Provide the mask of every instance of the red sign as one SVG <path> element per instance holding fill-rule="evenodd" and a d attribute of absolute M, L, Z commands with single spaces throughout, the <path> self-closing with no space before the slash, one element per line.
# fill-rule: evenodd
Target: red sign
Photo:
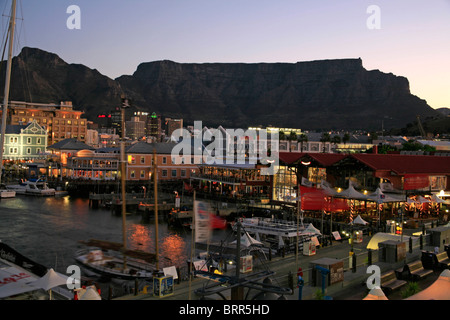
<path fill-rule="evenodd" d="M 406 190 L 420 189 L 428 187 L 430 185 L 429 176 L 425 174 L 405 174 L 404 179 L 403 189 Z"/>

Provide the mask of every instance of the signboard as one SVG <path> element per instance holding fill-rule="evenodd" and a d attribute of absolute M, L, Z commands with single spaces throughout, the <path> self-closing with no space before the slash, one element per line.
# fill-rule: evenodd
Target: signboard
<path fill-rule="evenodd" d="M 174 291 L 174 285 L 173 278 L 172 276 L 169 276 L 165 277 L 157 277 L 153 278 L 153 286 L 154 290 L 153 291 L 154 295 L 161 298 L 162 297 L 173 295 Z"/>
<path fill-rule="evenodd" d="M 329 282 L 330 280 L 330 285 L 341 282 L 344 280 L 344 272 L 343 261 L 330 265 L 330 275 Z"/>
<path fill-rule="evenodd" d="M 252 255 L 248 255 L 246 256 L 240 257 L 240 272 L 242 273 L 251 272 L 252 270 L 253 265 L 252 262 Z"/>
<path fill-rule="evenodd" d="M 428 187 L 429 187 L 430 183 L 429 176 L 425 174 L 405 174 L 404 177 L 403 189 L 406 190 L 422 189 Z"/>
<path fill-rule="evenodd" d="M 312 238 L 310 239 L 313 244 L 313 245 L 318 246 L 320 246 L 320 244 L 318 240 L 317 236 L 312 236 L 314 237 L 310 237 Z"/>
<path fill-rule="evenodd" d="M 332 234 L 335 240 L 341 240 L 341 235 L 340 237 L 339 231 L 333 231 Z"/>

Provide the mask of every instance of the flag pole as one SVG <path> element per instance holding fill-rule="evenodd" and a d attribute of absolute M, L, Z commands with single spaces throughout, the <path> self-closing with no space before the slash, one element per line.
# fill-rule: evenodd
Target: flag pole
<path fill-rule="evenodd" d="M 194 235 L 195 231 L 195 225 L 196 205 L 196 192 L 194 189 L 193 198 L 193 212 L 191 226 L 191 251 L 190 266 L 189 285 L 189 289 L 188 300 L 191 300 L 191 288 L 192 280 L 194 273 L 193 271 L 195 267 L 194 266 L 194 262 L 193 260 L 195 248 L 195 239 Z"/>

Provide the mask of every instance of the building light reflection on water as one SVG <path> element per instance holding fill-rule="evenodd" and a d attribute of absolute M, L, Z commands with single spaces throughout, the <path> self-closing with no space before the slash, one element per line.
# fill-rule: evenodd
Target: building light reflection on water
<path fill-rule="evenodd" d="M 171 259 L 169 265 L 163 265 L 165 266 L 181 266 L 185 264 L 187 259 L 186 246 L 186 241 L 180 235 L 173 233 L 164 233 L 160 235 L 159 244 L 160 261 L 162 261 L 162 256 Z M 128 230 L 128 240 L 130 249 L 140 250 L 151 253 L 155 252 L 154 225 L 129 224 L 127 228 Z"/>

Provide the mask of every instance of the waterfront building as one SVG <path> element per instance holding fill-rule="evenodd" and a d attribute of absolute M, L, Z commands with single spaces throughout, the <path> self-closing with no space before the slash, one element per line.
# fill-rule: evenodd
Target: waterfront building
<path fill-rule="evenodd" d="M 444 216 L 448 216 L 448 212 L 439 210 L 439 204 L 431 198 L 447 193 L 450 189 L 450 169 L 448 156 L 397 154 L 338 154 L 281 152 L 278 171 L 273 178 L 273 185 L 272 202 L 294 206 L 298 200 L 298 191 L 301 186 L 327 191 L 329 196 L 346 198 L 350 201 L 349 206 L 353 213 L 360 211 L 371 214 L 374 219 L 380 219 L 380 210 L 384 213 L 383 218 L 398 217 L 397 212 L 404 206 L 405 216 L 417 218 Z M 360 199 L 344 197 L 343 190 L 353 191 Z M 375 196 L 377 200 L 366 198 L 370 195 Z"/>
<path fill-rule="evenodd" d="M 83 149 L 76 152 L 69 157 L 66 166 L 66 176 L 75 179 L 104 180 L 115 180 L 119 178 L 120 148 L 100 148 L 96 150 Z"/>
<path fill-rule="evenodd" d="M 43 158 L 47 147 L 47 138 L 48 138 L 46 130 L 39 125 L 36 120 L 32 120 L 29 124 L 15 125 L 7 125 L 5 129 L 5 138 L 3 160 L 21 161 L 28 161 Z"/>
<path fill-rule="evenodd" d="M 192 172 L 195 172 L 199 168 L 196 164 L 194 152 L 193 154 L 181 158 L 181 163 L 177 164 L 172 157 L 172 150 L 177 143 L 156 143 L 138 142 L 128 146 L 126 149 L 127 161 L 127 180 L 147 180 L 151 178 L 153 173 L 153 154 L 155 149 L 156 155 L 156 159 L 158 174 L 158 180 L 188 180 L 190 177 Z"/>
<path fill-rule="evenodd" d="M 12 125 L 23 125 L 35 120 L 43 128 L 47 131 L 48 137 L 48 145 L 53 144 L 67 138 L 73 138 L 84 142 L 86 140 L 87 124 L 87 120 L 83 117 L 83 112 L 73 109 L 72 101 L 63 101 L 59 104 L 29 103 L 31 102 L 10 101 L 9 107 L 8 123 Z"/>
<path fill-rule="evenodd" d="M 52 165 L 49 174 L 50 177 L 67 177 L 71 176 L 71 171 L 70 173 L 67 166 L 68 162 L 68 159 L 75 155 L 78 152 L 82 150 L 95 150 L 95 147 L 90 146 L 85 143 L 73 138 L 65 139 L 56 143 L 52 145 L 48 146 L 47 150 L 51 153 L 51 161 Z"/>

